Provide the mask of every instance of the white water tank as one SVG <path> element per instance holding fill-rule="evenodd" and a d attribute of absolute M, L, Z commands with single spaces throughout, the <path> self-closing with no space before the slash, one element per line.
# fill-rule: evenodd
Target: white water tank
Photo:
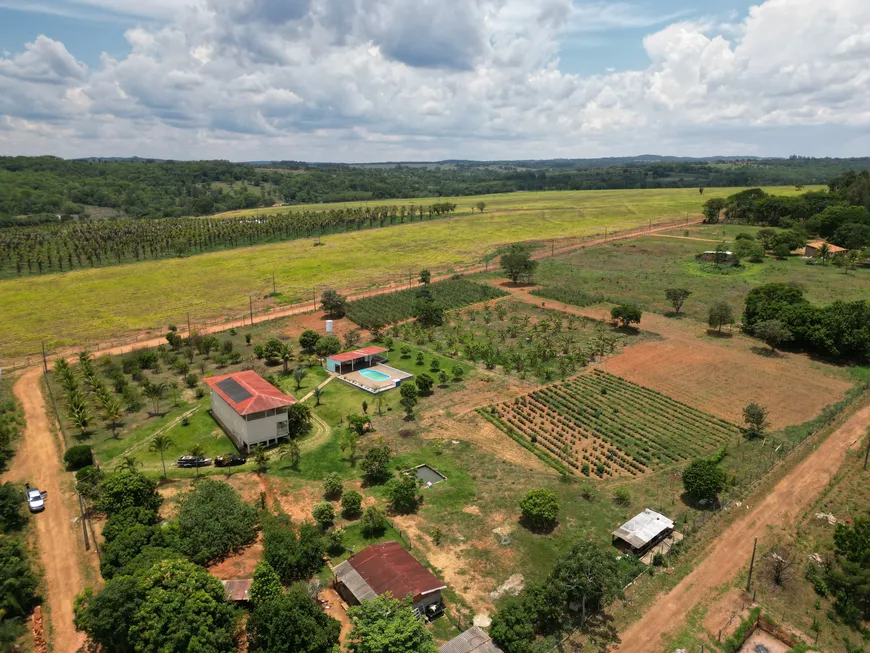
<path fill-rule="evenodd" d="M 333 333 L 334 329 L 334 321 L 332 320 L 326 320 L 326 333 L 330 334 Z"/>

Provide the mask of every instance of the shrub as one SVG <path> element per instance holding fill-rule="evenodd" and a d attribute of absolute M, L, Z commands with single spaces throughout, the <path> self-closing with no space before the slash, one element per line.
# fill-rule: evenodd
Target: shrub
<path fill-rule="evenodd" d="M 22 491 L 20 487 L 9 482 L 0 485 L 0 531 L 5 532 L 9 532 L 15 530 L 20 530 L 26 524 L 26 518 L 23 511 Z"/>
<path fill-rule="evenodd" d="M 359 516 L 361 512 L 362 496 L 359 492 L 353 489 L 349 489 L 342 494 L 341 503 L 342 514 L 345 518 L 350 519 Z"/>
<path fill-rule="evenodd" d="M 631 492 L 626 488 L 621 486 L 616 488 L 615 488 L 613 497 L 616 504 L 623 506 L 627 506 L 631 504 Z"/>
<path fill-rule="evenodd" d="M 325 477 L 323 483 L 325 497 L 336 497 L 341 496 L 343 489 L 343 481 L 338 473 L 332 472 Z"/>
<path fill-rule="evenodd" d="M 398 477 L 391 480 L 386 487 L 386 495 L 392 509 L 396 512 L 402 514 L 408 514 L 416 511 L 422 499 L 416 477 L 401 472 Z"/>
<path fill-rule="evenodd" d="M 384 481 L 389 475 L 389 464 L 391 456 L 391 450 L 387 444 L 379 444 L 370 448 L 366 453 L 361 464 L 363 475 L 366 481 L 371 484 L 375 484 Z"/>
<path fill-rule="evenodd" d="M 522 518 L 535 530 L 546 530 L 555 526 L 560 508 L 556 496 L 552 491 L 544 489 L 536 489 L 528 492 L 520 503 Z"/>
<path fill-rule="evenodd" d="M 192 389 L 196 387 L 199 382 L 199 376 L 195 373 L 190 372 L 185 377 L 185 383 L 187 387 Z"/>
<path fill-rule="evenodd" d="M 614 306 L 611 310 L 611 318 L 621 327 L 627 327 L 633 324 L 639 324 L 642 317 L 642 309 L 635 303 L 627 303 Z"/>
<path fill-rule="evenodd" d="M 312 599 L 307 587 L 303 583 L 298 583 L 289 589 L 287 593 L 281 594 L 271 600 L 262 602 L 250 613 L 246 627 L 251 653 L 274 653 L 290 651 L 297 653 L 325 653 L 339 650 L 337 645 L 341 628 L 339 622 L 328 615 Z"/>
<path fill-rule="evenodd" d="M 374 506 L 370 506 L 363 514 L 360 523 L 361 531 L 364 537 L 369 538 L 377 537 L 383 534 L 389 526 L 389 522 L 383 511 Z"/>
<path fill-rule="evenodd" d="M 67 471 L 76 471 L 84 467 L 93 465 L 93 455 L 91 449 L 88 445 L 78 445 L 69 448 L 64 455 L 64 460 Z"/>
<path fill-rule="evenodd" d="M 696 499 L 702 499 L 715 502 L 719 493 L 724 489 L 727 479 L 726 472 L 713 461 L 709 459 L 699 459 L 692 462 L 683 473 L 683 485 L 688 495 Z"/>
<path fill-rule="evenodd" d="M 315 351 L 318 357 L 324 358 L 338 353 L 341 349 L 341 341 L 335 336 L 326 336 L 318 340 L 315 346 Z"/>
<path fill-rule="evenodd" d="M 330 502 L 325 501 L 316 504 L 312 510 L 312 515 L 317 523 L 325 530 L 332 524 L 335 518 L 335 512 L 333 506 Z"/>

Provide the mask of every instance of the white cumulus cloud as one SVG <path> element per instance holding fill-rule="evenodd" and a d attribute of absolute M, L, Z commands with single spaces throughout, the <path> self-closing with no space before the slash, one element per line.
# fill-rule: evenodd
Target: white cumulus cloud
<path fill-rule="evenodd" d="M 838 147 L 830 154 L 856 154 L 870 143 L 870 66 L 870 4 L 865 0 L 767 0 L 730 25 L 667 16 L 667 24 L 628 3 L 558 0 L 195 0 L 173 3 L 156 2 L 147 16 L 163 18 L 126 31 L 130 52 L 119 59 L 106 55 L 92 69 L 77 61 L 60 42 L 41 36 L 18 52 L 0 57 L 0 144 L 6 152 L 148 156 L 344 160 L 590 156 L 653 152 L 685 154 L 802 152 L 794 134 L 806 133 L 812 147 Z M 619 27 L 649 28 L 643 44 L 649 63 L 641 69 L 586 76 L 563 73 L 559 66 L 559 44 L 573 35 Z M 116 11 L 123 0 L 79 0 Z M 825 139 L 811 137 L 822 129 Z"/>

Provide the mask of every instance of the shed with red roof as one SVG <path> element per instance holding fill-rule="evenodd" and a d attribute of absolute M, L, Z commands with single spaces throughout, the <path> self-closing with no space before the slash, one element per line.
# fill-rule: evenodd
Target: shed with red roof
<path fill-rule="evenodd" d="M 205 383 L 210 387 L 212 414 L 240 449 L 248 451 L 255 445 L 271 445 L 288 436 L 287 407 L 297 402 L 292 396 L 286 394 L 261 377 L 254 371 L 248 370 L 205 379 Z"/>
<path fill-rule="evenodd" d="M 395 598 L 402 599 L 411 596 L 413 610 L 430 619 L 443 613 L 441 593 L 447 586 L 397 542 L 390 541 L 369 546 L 335 567 L 335 582 L 337 591 L 345 601 L 352 605 L 388 593 Z"/>
<path fill-rule="evenodd" d="M 326 358 L 326 369 L 330 372 L 337 374 L 342 374 L 366 368 L 374 364 L 386 361 L 386 357 L 382 355 L 390 351 L 386 348 L 377 346 L 369 346 L 363 348 L 333 355 Z"/>

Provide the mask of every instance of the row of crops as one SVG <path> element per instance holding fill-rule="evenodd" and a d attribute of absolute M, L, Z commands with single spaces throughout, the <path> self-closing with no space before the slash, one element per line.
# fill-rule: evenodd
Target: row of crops
<path fill-rule="evenodd" d="M 599 370 L 547 387 L 493 408 L 492 412 L 501 427 L 519 434 L 538 444 L 570 467 L 586 475 L 595 475 L 601 478 L 620 475 L 634 475 L 706 454 L 735 438 L 740 433 L 737 426 L 670 398 L 660 393 Z"/>
<path fill-rule="evenodd" d="M 0 229 L 0 276 L 40 274 L 144 260 L 157 259 L 328 234 L 407 223 L 451 215 L 457 206 L 449 202 L 438 202 L 427 206 L 374 206 L 330 209 L 325 211 L 295 211 L 283 213 L 220 218 L 171 218 L 148 220 L 61 222 L 46 225 Z"/>
<path fill-rule="evenodd" d="M 587 292 L 575 286 L 563 285 L 565 286 L 545 286 L 531 291 L 532 295 L 550 299 L 574 306 L 583 307 L 595 305 L 607 301 L 606 297 L 600 294 Z"/>
<path fill-rule="evenodd" d="M 346 307 L 346 316 L 364 329 L 379 328 L 409 319 L 415 315 L 415 306 L 419 299 L 419 289 L 408 289 L 397 292 L 369 297 L 349 302 Z M 429 284 L 428 288 L 433 301 L 446 310 L 459 308 L 472 304 L 491 300 L 506 296 L 506 292 L 488 285 L 475 283 L 461 278 L 456 278 Z"/>

